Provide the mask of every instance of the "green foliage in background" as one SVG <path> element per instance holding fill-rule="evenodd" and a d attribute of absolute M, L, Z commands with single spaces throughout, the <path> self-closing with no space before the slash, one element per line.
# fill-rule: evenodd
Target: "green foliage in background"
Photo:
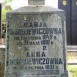
<path fill-rule="evenodd" d="M 5 2 L 12 2 L 14 0 L 5 0 Z"/>
<path fill-rule="evenodd" d="M 5 38 L 6 33 L 5 35 L 6 31 L 6 13 L 11 11 L 11 10 L 10 6 L 5 6 L 5 8 L 2 8 L 2 38 Z M 4 43 L 5 45 L 5 42 Z"/>
<path fill-rule="evenodd" d="M 73 77 L 77 77 L 77 65 L 68 65 L 68 71 L 71 72 L 71 73 Z"/>
<path fill-rule="evenodd" d="M 6 13 L 10 11 L 11 10 L 12 10 L 10 5 L 6 5 L 8 3 L 8 2 L 12 2 L 14 0 L 5 0 L 5 4 L 6 2 L 5 6 L 5 8 L 2 8 L 2 22 L 6 22 Z"/>
<path fill-rule="evenodd" d="M 14 0 L 9 0 L 11 2 Z"/>
<path fill-rule="evenodd" d="M 2 10 L 2 22 L 6 22 L 6 13 L 10 11 L 10 9 L 7 10 L 3 9 Z"/>

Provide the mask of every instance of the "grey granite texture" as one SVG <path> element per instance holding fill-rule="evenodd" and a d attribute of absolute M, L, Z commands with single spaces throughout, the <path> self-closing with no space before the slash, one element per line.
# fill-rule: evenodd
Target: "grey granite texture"
<path fill-rule="evenodd" d="M 0 77 L 4 77 L 5 71 L 5 49 L 4 48 L 0 48 Z"/>
<path fill-rule="evenodd" d="M 7 42 L 6 55 L 7 53 L 6 60 L 6 76 L 4 77 L 69 77 L 67 76 L 66 61 L 66 30 L 65 15 L 64 11 L 57 9 L 52 8 L 47 6 L 30 6 L 26 7 L 23 7 L 13 11 L 9 13 L 7 13 Z"/>
<path fill-rule="evenodd" d="M 9 13 L 18 13 L 22 14 L 20 13 L 25 14 L 33 14 L 40 13 L 38 14 L 45 13 L 50 13 L 61 12 L 65 12 L 63 10 L 54 8 L 49 6 L 33 6 L 35 5 L 32 6 L 22 7 L 18 9 L 12 11 Z M 63 15 L 63 17 L 64 17 L 64 16 Z"/>
<path fill-rule="evenodd" d="M 31 5 L 44 5 L 45 4 L 45 0 L 28 0 L 28 4 Z"/>

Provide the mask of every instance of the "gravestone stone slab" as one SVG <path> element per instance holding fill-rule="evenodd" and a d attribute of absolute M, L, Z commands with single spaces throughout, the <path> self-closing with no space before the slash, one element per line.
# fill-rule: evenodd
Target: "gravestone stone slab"
<path fill-rule="evenodd" d="M 28 6 L 26 7 L 22 7 L 9 13 L 7 13 L 7 42 L 6 55 L 7 53 L 6 62 L 6 76 L 4 77 L 67 77 L 66 62 L 66 49 L 65 44 L 66 46 L 65 39 L 65 18 L 64 11 L 57 9 L 52 8 L 47 6 Z"/>
<path fill-rule="evenodd" d="M 45 4 L 45 0 L 28 0 L 28 4 L 31 5 L 44 5 Z"/>
<path fill-rule="evenodd" d="M 4 77 L 5 71 L 5 48 L 1 48 L 0 46 L 0 77 Z"/>
<path fill-rule="evenodd" d="M 65 10 L 66 14 L 66 28 L 67 40 L 67 44 L 69 45 L 73 44 L 71 43 L 72 41 L 72 37 L 71 32 L 72 34 L 72 30 L 71 21 L 72 23 L 71 18 L 71 13 L 72 13 L 71 9 L 72 9 L 71 5 L 72 1 L 70 0 L 58 0 L 58 8 L 64 10 Z"/>

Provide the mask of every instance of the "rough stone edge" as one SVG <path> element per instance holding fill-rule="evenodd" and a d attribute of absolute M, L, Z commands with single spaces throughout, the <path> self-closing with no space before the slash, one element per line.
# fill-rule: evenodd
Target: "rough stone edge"
<path fill-rule="evenodd" d="M 67 70 L 60 76 L 63 77 L 68 77 L 68 71 Z"/>

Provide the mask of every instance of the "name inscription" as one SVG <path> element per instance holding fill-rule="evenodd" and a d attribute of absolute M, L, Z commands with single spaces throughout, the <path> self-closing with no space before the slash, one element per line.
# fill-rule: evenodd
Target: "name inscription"
<path fill-rule="evenodd" d="M 59 66 L 63 65 L 63 59 L 60 57 L 48 56 L 47 53 L 49 54 L 50 52 L 54 52 L 53 51 L 48 49 L 49 44 L 52 48 L 53 47 L 55 43 L 55 42 L 59 39 L 57 38 L 62 36 L 62 28 L 60 27 L 54 27 L 51 25 L 48 26 L 48 24 L 44 22 L 29 22 L 28 20 L 24 22 L 23 23 L 22 28 L 16 29 L 17 28 L 10 29 L 12 28 L 8 28 L 8 37 L 11 37 L 14 42 L 15 42 L 16 46 L 16 48 L 19 48 L 15 51 L 19 53 L 17 54 L 20 54 L 20 57 L 17 56 L 19 55 L 14 55 L 14 57 L 10 59 L 9 63 L 12 68 L 13 72 L 11 73 L 16 76 L 17 74 L 17 76 L 21 74 L 22 73 L 18 74 L 16 71 L 20 70 L 23 71 L 23 70 L 25 71 L 29 70 L 28 76 L 29 75 L 39 75 L 37 74 L 42 75 L 51 75 L 51 77 L 58 77 L 60 73 Z M 31 50 L 29 46 L 34 46 L 36 47 Z M 39 50 L 37 49 L 39 46 Z M 56 52 L 58 52 L 57 50 Z"/>

